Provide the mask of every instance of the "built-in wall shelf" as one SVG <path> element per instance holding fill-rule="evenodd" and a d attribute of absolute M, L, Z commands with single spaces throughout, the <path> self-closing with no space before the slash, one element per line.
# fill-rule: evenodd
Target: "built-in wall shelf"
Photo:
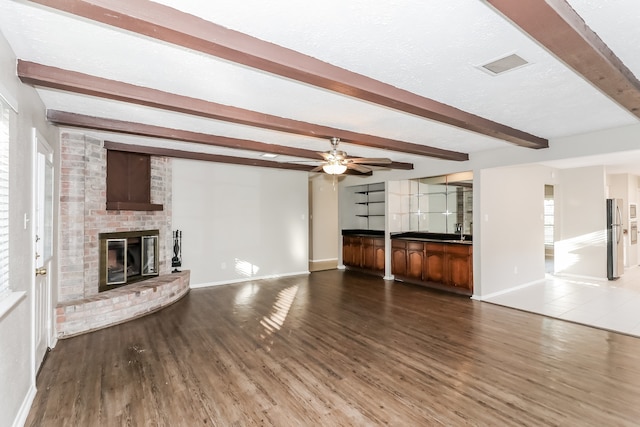
<path fill-rule="evenodd" d="M 375 189 L 373 190 L 357 191 L 354 193 L 359 194 L 368 194 L 366 195 L 373 193 L 384 193 L 385 190 L 383 189 Z M 378 183 L 380 184 L 368 184 L 371 185 L 379 185 L 383 183 Z"/>
<path fill-rule="evenodd" d="M 385 198 L 386 196 L 385 183 L 376 183 L 374 184 L 367 184 L 350 187 L 346 190 L 349 192 L 349 197 L 353 207 L 352 219 L 355 217 L 354 228 L 373 230 L 384 230 L 385 226 L 386 204 Z"/>

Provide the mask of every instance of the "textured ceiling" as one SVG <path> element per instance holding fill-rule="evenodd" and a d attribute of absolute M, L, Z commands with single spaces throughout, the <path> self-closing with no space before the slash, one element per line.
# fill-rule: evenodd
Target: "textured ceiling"
<path fill-rule="evenodd" d="M 638 123 L 637 119 L 559 61 L 481 0 L 327 0 L 319 2 L 244 0 L 160 0 L 162 4 L 258 38 L 288 48 L 508 126 L 548 139 Z M 0 0 L 0 28 L 17 58 L 283 117 L 467 153 L 503 147 L 509 143 L 279 77 L 220 59 L 22 1 Z M 37 89 L 47 108 L 84 114 L 324 151 L 329 148 L 328 141 L 256 128 L 47 89 Z M 640 6 L 636 0 L 568 0 L 572 6 L 636 76 L 640 76 L 640 58 L 637 54 L 637 42 L 640 38 Z M 256 158 L 260 154 L 127 136 L 109 135 L 110 140 Z M 477 68 L 481 65 L 515 52 L 530 64 L 495 77 Z M 420 163 L 419 156 L 345 144 L 342 148 L 356 156 L 389 157 L 396 161 Z M 293 160 L 282 156 L 278 161 Z"/>

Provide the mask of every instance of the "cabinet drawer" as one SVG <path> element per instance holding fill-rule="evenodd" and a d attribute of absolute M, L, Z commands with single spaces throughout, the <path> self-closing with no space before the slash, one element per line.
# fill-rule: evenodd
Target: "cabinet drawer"
<path fill-rule="evenodd" d="M 445 244 L 441 243 L 438 243 L 429 242 L 425 243 L 425 250 L 427 253 L 430 252 L 444 252 L 445 248 Z"/>
<path fill-rule="evenodd" d="M 407 245 L 407 241 L 401 240 L 392 240 L 392 248 L 397 248 L 406 249 Z"/>
<path fill-rule="evenodd" d="M 410 251 L 423 251 L 424 249 L 424 243 L 420 242 L 408 242 L 407 245 L 407 249 Z"/>
<path fill-rule="evenodd" d="M 459 255 L 470 255 L 472 252 L 472 245 L 453 244 L 449 245 L 448 245 L 446 249 L 447 253 L 449 253 Z"/>

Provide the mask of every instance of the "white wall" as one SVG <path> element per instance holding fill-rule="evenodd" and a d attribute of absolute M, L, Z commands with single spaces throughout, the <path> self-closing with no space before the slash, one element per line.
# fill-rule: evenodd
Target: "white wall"
<path fill-rule="evenodd" d="M 10 142 L 10 229 L 9 233 L 10 255 L 10 287 L 13 292 L 26 292 L 26 298 L 21 299 L 18 304 L 0 318 L 0 426 L 19 425 L 25 418 L 35 392 L 35 384 L 33 380 L 31 322 L 32 324 L 32 281 L 34 274 L 32 261 L 35 253 L 34 242 L 30 226 L 24 227 L 24 214 L 31 216 L 32 206 L 32 155 L 32 132 L 34 127 L 42 134 L 58 155 L 58 131 L 45 122 L 44 106 L 33 88 L 22 84 L 16 76 L 16 58 L 4 38 L 0 34 L 0 92 L 18 107 L 17 124 L 17 137 Z M 53 287 L 53 305 L 57 301 L 55 267 L 52 274 Z M 58 266 L 54 257 L 53 266 Z"/>
<path fill-rule="evenodd" d="M 322 261 L 333 260 L 338 261 L 338 250 L 340 233 L 338 227 L 338 186 L 332 177 L 323 174 L 314 176 L 309 180 L 310 192 L 311 218 L 310 217 L 311 228 L 310 226 L 311 234 L 310 239 L 311 243 L 309 256 L 311 261 Z"/>
<path fill-rule="evenodd" d="M 606 213 L 605 168 L 601 166 L 558 170 L 560 184 L 556 188 L 555 199 L 562 225 L 555 246 L 554 268 L 556 273 L 595 278 L 606 278 Z"/>
<path fill-rule="evenodd" d="M 257 278 L 304 273 L 308 272 L 308 175 L 301 172 L 173 159 L 173 208 L 172 227 L 183 231 L 183 268 L 191 270 L 191 284 L 195 286 L 227 283 Z"/>
<path fill-rule="evenodd" d="M 537 282 L 544 279 L 545 272 L 544 261 L 544 185 L 553 183 L 552 168 L 540 166 L 485 169 L 474 175 L 474 187 L 480 200 L 479 204 L 474 205 L 474 262 L 481 267 L 475 270 L 474 296 L 485 297 L 491 294 L 499 293 L 511 288 Z"/>

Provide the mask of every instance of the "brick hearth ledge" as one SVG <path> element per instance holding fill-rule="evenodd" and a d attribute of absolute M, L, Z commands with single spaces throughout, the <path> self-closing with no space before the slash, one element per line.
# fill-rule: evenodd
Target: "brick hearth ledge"
<path fill-rule="evenodd" d="M 57 338 L 66 338 L 88 332 L 125 322 L 157 311 L 177 301 L 189 292 L 190 271 L 167 274 L 100 293 L 96 295 L 83 299 L 65 302 L 58 305 L 56 310 Z"/>

